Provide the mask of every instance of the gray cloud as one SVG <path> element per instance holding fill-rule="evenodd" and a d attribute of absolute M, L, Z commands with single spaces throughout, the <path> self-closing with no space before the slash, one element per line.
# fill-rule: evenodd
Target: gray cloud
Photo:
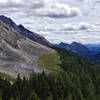
<path fill-rule="evenodd" d="M 59 4 L 61 3 L 51 4 L 53 3 L 48 4 L 46 3 L 49 3 L 50 0 L 14 0 L 16 1 L 12 0 L 5 0 L 5 2 L 2 0 L 0 2 L 0 9 L 2 9 L 2 11 L 8 14 L 11 13 L 13 13 L 18 12 L 16 13 L 22 12 L 23 14 L 23 11 L 25 15 L 26 13 L 26 17 L 28 16 L 32 16 L 45 17 L 58 18 L 62 18 L 73 17 L 81 15 L 79 8 L 75 7 L 71 7 L 66 4 Z"/>
<path fill-rule="evenodd" d="M 86 0 L 74 0 L 80 2 L 84 1 Z"/>
<path fill-rule="evenodd" d="M 37 10 L 38 14 L 41 16 L 49 17 L 54 18 L 66 18 L 71 17 L 80 16 L 81 14 L 80 10 L 76 7 L 71 7 L 66 4 L 62 4 L 58 3 L 54 5 L 50 5 L 47 9 L 43 9 L 43 12 L 41 13 L 40 14 L 41 10 Z"/>
<path fill-rule="evenodd" d="M 95 2 L 100 4 L 100 0 L 96 0 Z"/>
<path fill-rule="evenodd" d="M 33 9 L 44 7 L 45 3 L 44 1 L 46 0 L 0 0 L 0 6 L 1 8 L 5 7 L 10 8 L 8 7 L 13 8 L 13 7 L 16 8 L 21 8 L 25 7 L 30 8 L 35 8 Z"/>
<path fill-rule="evenodd" d="M 65 30 L 67 31 L 71 30 L 69 31 L 80 30 L 87 30 L 95 27 L 95 25 L 92 25 L 86 22 L 81 22 L 77 24 L 64 24 Z"/>

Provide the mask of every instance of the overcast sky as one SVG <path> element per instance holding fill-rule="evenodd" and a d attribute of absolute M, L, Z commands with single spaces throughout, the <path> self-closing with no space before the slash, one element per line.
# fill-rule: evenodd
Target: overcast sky
<path fill-rule="evenodd" d="M 100 43 L 100 0 L 0 0 L 0 15 L 5 15 L 11 18 L 18 24 L 22 24 L 26 27 L 33 31 L 38 33 L 43 36 L 50 41 L 50 42 L 55 43 L 63 42 L 70 43 L 74 41 L 83 43 L 87 44 L 94 43 Z"/>

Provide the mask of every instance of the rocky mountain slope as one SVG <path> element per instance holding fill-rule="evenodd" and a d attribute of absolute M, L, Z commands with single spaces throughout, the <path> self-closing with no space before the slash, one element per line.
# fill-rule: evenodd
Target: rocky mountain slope
<path fill-rule="evenodd" d="M 19 33 L 15 31 L 15 30 L 4 23 L 5 22 L 0 21 L 0 71 L 5 73 L 9 73 L 8 74 L 13 76 L 16 77 L 19 72 L 22 76 L 24 75 L 26 76 L 34 70 L 36 72 L 42 72 L 43 70 L 47 72 L 49 71 L 47 70 L 42 67 L 37 64 L 39 63 L 37 63 L 40 56 L 40 53 L 43 52 L 54 52 L 53 50 L 47 47 L 36 42 L 32 41 L 27 38 L 26 38 Z"/>
<path fill-rule="evenodd" d="M 45 38 L 41 36 L 36 33 L 32 32 L 27 29 L 22 25 L 16 25 L 16 24 L 12 19 L 2 15 L 0 16 L 0 20 L 1 20 L 5 23 L 11 27 L 15 30 L 23 35 L 28 38 L 39 43 L 47 46 L 51 46 L 51 45 Z"/>

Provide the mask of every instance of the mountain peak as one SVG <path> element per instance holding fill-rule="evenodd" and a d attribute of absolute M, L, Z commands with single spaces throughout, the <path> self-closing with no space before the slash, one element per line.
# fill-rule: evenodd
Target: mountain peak
<path fill-rule="evenodd" d="M 7 19 L 10 20 L 12 19 L 9 17 L 3 16 L 5 15 L 0 15 L 0 18 L 7 20 Z"/>
<path fill-rule="evenodd" d="M 69 45 L 84 45 L 82 44 L 77 42 L 73 42 Z"/>
<path fill-rule="evenodd" d="M 69 45 L 63 42 L 62 41 L 59 45 L 64 48 L 67 46 Z"/>
<path fill-rule="evenodd" d="M 59 44 L 68 44 L 63 42 L 62 42 Z"/>
<path fill-rule="evenodd" d="M 21 24 L 19 24 L 18 27 L 20 27 L 24 28 L 25 27 Z"/>
<path fill-rule="evenodd" d="M 18 27 L 22 33 L 24 32 L 31 33 L 35 33 L 33 32 L 32 32 L 26 28 L 21 24 L 19 24 Z"/>
<path fill-rule="evenodd" d="M 38 34 L 31 31 L 26 28 L 22 25 L 20 24 L 21 25 L 16 25 L 16 23 L 14 23 L 14 21 L 10 18 L 7 17 L 3 15 L 1 15 L 0 18 L 1 22 L 2 21 L 12 28 L 16 31 L 20 33 L 26 37 L 32 40 L 33 41 L 34 41 L 47 46 L 51 46 L 51 44 L 43 37 Z"/>
<path fill-rule="evenodd" d="M 7 17 L 3 15 L 1 15 L 0 18 L 0 20 L 7 24 L 7 25 L 11 27 L 15 30 L 19 32 L 20 31 L 18 27 L 11 18 Z"/>
<path fill-rule="evenodd" d="M 17 26 L 21 29 L 24 29 L 28 31 L 29 31 L 29 30 L 24 27 L 24 25 L 20 24 Z M 30 31 L 30 32 L 31 32 L 32 31 Z"/>

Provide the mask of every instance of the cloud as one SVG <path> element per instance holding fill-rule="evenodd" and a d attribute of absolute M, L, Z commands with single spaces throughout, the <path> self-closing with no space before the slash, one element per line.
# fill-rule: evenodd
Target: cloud
<path fill-rule="evenodd" d="M 71 24 L 64 24 L 64 28 L 66 28 L 63 30 L 68 31 L 72 31 L 76 29 L 75 27 L 77 27 Z"/>
<path fill-rule="evenodd" d="M 11 14 L 16 13 L 17 13 L 17 14 L 21 12 L 25 14 L 23 15 L 26 15 L 26 17 L 29 16 L 27 17 L 32 16 L 43 17 L 58 18 L 67 18 L 71 17 L 80 16 L 81 14 L 81 10 L 80 12 L 79 8 L 75 7 L 71 7 L 67 4 L 60 3 L 56 0 L 54 0 L 54 3 L 51 2 L 51 0 L 0 0 L 0 5 L 1 13 L 2 11 L 5 15 L 5 13 L 9 15 L 9 13 Z"/>
<path fill-rule="evenodd" d="M 44 9 L 41 15 L 42 16 L 54 18 L 66 18 L 71 17 L 80 16 L 81 14 L 81 10 L 80 12 L 79 8 L 75 7 L 71 7 L 66 4 L 62 4 L 58 3 L 54 5 L 50 5 L 47 9 Z M 38 11 L 39 15 L 41 11 L 39 9 Z"/>
<path fill-rule="evenodd" d="M 95 2 L 99 4 L 100 4 L 100 0 L 96 0 Z"/>
<path fill-rule="evenodd" d="M 56 27 L 55 27 L 51 25 L 47 26 L 44 28 L 44 31 L 54 31 L 55 30 L 56 32 Z"/>
<path fill-rule="evenodd" d="M 0 0 L 0 8 L 7 7 L 7 8 L 9 7 L 13 8 L 11 7 L 18 7 L 22 5 L 23 5 L 23 4 L 22 0 Z"/>
<path fill-rule="evenodd" d="M 85 22 L 80 22 L 79 26 L 78 24 L 79 30 L 88 30 L 89 29 L 91 30 L 94 29 L 92 30 L 96 29 L 96 25 Z"/>
<path fill-rule="evenodd" d="M 28 19 L 32 17 L 36 16 L 36 11 L 34 10 L 38 9 L 45 8 L 46 4 L 46 0 L 0 0 L 0 14 L 5 15 L 9 17 L 15 18 L 16 19 L 17 17 L 18 20 L 17 21 L 21 19 L 22 19 L 26 18 L 25 19 L 27 18 Z M 19 17 L 20 19 L 18 19 Z"/>
<path fill-rule="evenodd" d="M 84 22 L 80 22 L 79 26 L 78 24 L 78 29 L 81 30 L 86 30 L 92 27 L 92 25 L 88 23 Z"/>
<path fill-rule="evenodd" d="M 69 31 L 82 30 L 87 30 L 95 27 L 95 25 L 92 25 L 86 22 L 81 22 L 77 24 L 64 24 L 65 29 L 64 30 L 68 31 L 71 30 Z"/>
<path fill-rule="evenodd" d="M 45 0 L 0 0 L 0 8 L 5 9 L 12 8 L 16 8 L 20 10 L 25 11 L 26 9 L 30 9 L 30 11 L 36 9 L 41 8 L 45 6 Z"/>
<path fill-rule="evenodd" d="M 80 2 L 84 1 L 86 0 L 74 0 Z"/>

